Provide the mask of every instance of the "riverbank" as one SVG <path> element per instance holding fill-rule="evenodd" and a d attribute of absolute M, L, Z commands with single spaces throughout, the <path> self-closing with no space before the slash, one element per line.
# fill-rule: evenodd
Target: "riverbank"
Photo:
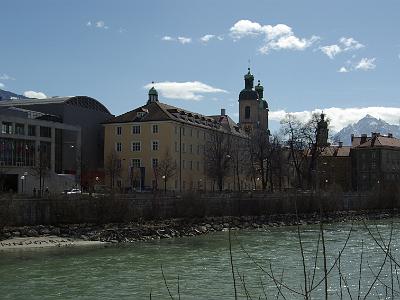
<path fill-rule="evenodd" d="M 223 231 L 229 228 L 234 230 L 267 229 L 271 227 L 318 224 L 320 220 L 319 214 L 310 214 L 300 215 L 287 214 L 283 215 L 228 217 L 218 217 L 191 219 L 175 219 L 151 221 L 144 221 L 125 223 L 93 224 L 73 224 L 45 225 L 14 227 L 5 227 L 0 230 L 0 248 L 6 249 L 12 249 L 20 247 L 39 247 L 84 245 L 98 242 L 103 243 L 122 243 L 188 236 L 195 236 L 217 231 Z M 322 220 L 326 223 L 386 219 L 392 217 L 399 217 L 399 213 L 395 211 L 370 211 L 366 212 L 338 212 L 326 215 Z"/>
<path fill-rule="evenodd" d="M 0 241 L 0 250 L 10 250 L 25 249 L 38 248 L 61 247 L 67 247 L 96 246 L 105 245 L 106 243 L 98 241 L 87 241 L 80 239 L 68 238 L 64 238 L 56 236 L 44 236 L 40 237 L 15 237 Z"/>

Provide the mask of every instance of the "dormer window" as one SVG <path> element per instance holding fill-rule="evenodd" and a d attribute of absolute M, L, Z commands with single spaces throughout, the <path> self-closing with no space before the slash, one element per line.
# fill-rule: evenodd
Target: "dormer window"
<path fill-rule="evenodd" d="M 137 112 L 137 117 L 142 118 L 145 114 L 145 112 Z"/>

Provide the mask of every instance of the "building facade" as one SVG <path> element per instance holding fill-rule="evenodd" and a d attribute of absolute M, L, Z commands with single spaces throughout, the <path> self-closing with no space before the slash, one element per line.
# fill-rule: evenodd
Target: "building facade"
<path fill-rule="evenodd" d="M 113 116 L 105 106 L 95 99 L 85 96 L 75 96 L 71 97 L 55 97 L 44 99 L 34 99 L 4 100 L 0 101 L 0 107 L 14 107 L 38 112 L 49 115 L 55 116 L 60 122 L 74 126 L 79 126 L 81 129 L 82 141 L 81 164 L 82 173 L 79 180 L 83 188 L 85 188 L 93 185 L 96 177 L 102 177 L 104 150 L 104 132 L 101 123 L 113 117 Z M 65 148 L 63 157 L 66 161 L 74 159 L 68 157 L 68 152 L 66 149 L 75 147 L 75 137 L 65 133 L 60 138 Z"/>
<path fill-rule="evenodd" d="M 400 180 L 400 140 L 396 138 L 391 134 L 383 136 L 378 133 L 372 133 L 370 137 L 364 134 L 360 137 L 356 137 L 352 136 L 353 147 L 351 151 L 352 163 L 352 175 L 353 189 L 359 191 L 378 189 L 386 189 L 390 187 L 398 187 Z"/>
<path fill-rule="evenodd" d="M 261 126 L 268 131 L 268 110 L 265 100 L 262 100 L 262 86 L 258 87 L 261 95 L 252 87 L 252 75 L 246 74 L 245 79 L 246 86 L 245 91 L 240 93 L 239 100 L 240 113 L 238 118 L 244 122 L 237 124 L 226 114 L 224 108 L 219 115 L 207 116 L 192 112 L 163 103 L 158 100 L 158 94 L 154 87 L 149 90 L 147 104 L 112 119 L 104 123 L 105 133 L 105 154 L 104 158 L 107 183 L 124 191 L 135 189 L 163 189 L 177 191 L 199 190 L 206 191 L 218 189 L 218 182 L 208 173 L 207 145 L 214 143 L 221 138 L 228 140 L 230 145 L 238 146 L 246 143 L 248 136 L 244 129 L 250 131 L 254 128 Z M 250 189 L 252 185 L 250 178 L 240 172 L 239 167 L 234 166 L 229 174 L 224 174 L 223 190 Z M 221 159 L 224 164 L 230 163 L 234 165 L 232 155 L 225 154 Z"/>
<path fill-rule="evenodd" d="M 39 192 L 40 186 L 48 188 L 52 192 L 60 192 L 66 189 L 79 185 L 79 181 L 81 170 L 80 158 L 81 140 L 81 127 L 65 124 L 56 116 L 35 111 L 12 107 L 0 107 L 0 122 L 1 126 L 0 137 L 0 188 L 2 192 L 15 192 L 32 194 L 33 188 Z M 74 143 L 72 148 L 70 144 L 63 143 L 63 136 L 68 136 Z"/>

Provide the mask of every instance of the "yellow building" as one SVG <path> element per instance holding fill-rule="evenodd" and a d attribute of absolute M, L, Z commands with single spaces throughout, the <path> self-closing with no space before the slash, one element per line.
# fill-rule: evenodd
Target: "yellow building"
<path fill-rule="evenodd" d="M 215 178 L 210 178 L 205 154 L 207 143 L 212 143 L 214 137 L 219 134 L 230 139 L 230 145 L 236 146 L 247 141 L 248 137 L 244 130 L 229 117 L 225 114 L 225 110 L 221 108 L 221 113 L 213 116 L 206 116 L 188 111 L 159 102 L 157 92 L 153 86 L 148 93 L 149 98 L 145 105 L 113 118 L 105 123 L 105 142 L 104 151 L 106 183 L 124 191 L 135 189 L 162 189 L 180 191 L 197 190 L 210 191 L 218 188 Z M 233 167 L 229 174 L 225 174 L 223 182 L 223 189 L 234 190 L 251 188 L 251 179 L 239 172 L 239 167 Z M 226 161 L 233 159 L 230 154 L 221 158 Z"/>

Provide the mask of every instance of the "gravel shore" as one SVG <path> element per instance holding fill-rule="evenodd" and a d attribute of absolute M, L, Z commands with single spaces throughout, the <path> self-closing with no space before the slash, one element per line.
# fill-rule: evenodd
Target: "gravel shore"
<path fill-rule="evenodd" d="M 318 214 L 297 216 L 292 215 L 249 216 L 237 217 L 214 217 L 194 219 L 177 219 L 123 223 L 99 224 L 73 224 L 45 225 L 14 227 L 5 227 L 0 230 L 0 249 L 12 249 L 24 247 L 37 247 L 95 245 L 97 243 L 122 243 L 188 236 L 195 236 L 217 231 L 222 231 L 230 229 L 237 230 L 265 230 L 271 227 L 318 224 L 321 218 Z M 356 221 L 376 219 L 383 219 L 399 216 L 397 212 L 377 211 L 379 212 L 338 212 L 324 216 L 323 221 L 325 223 Z"/>

